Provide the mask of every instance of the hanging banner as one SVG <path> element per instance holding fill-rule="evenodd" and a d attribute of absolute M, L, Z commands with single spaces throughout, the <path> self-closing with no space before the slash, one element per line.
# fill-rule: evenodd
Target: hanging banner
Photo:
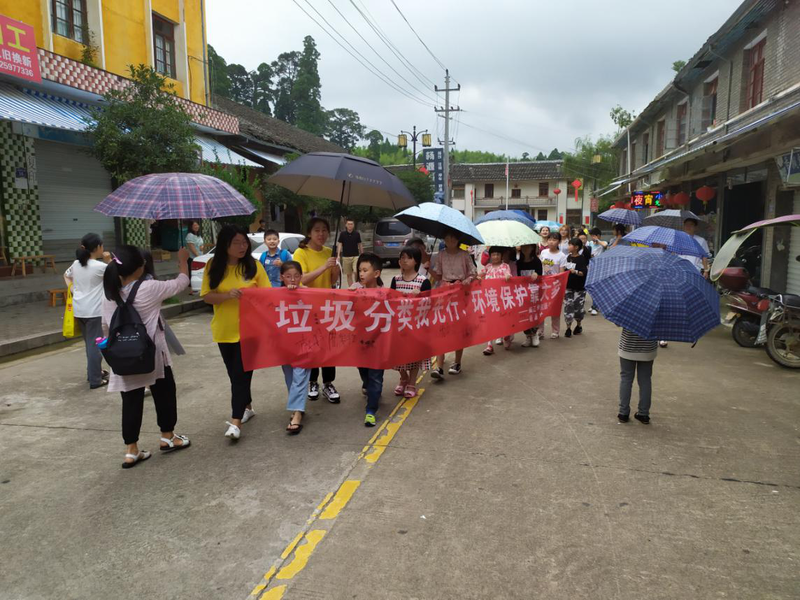
<path fill-rule="evenodd" d="M 561 311 L 568 272 L 542 277 L 535 281 L 525 277 L 451 285 L 415 296 L 406 295 L 390 289 L 362 290 L 276 289 L 245 289 L 240 300 L 240 331 L 243 360 L 245 371 L 288 364 L 296 367 L 351 366 L 385 369 L 478 344 L 535 327 L 548 316 L 558 316 Z"/>
<path fill-rule="evenodd" d="M 4 15 L 0 15 L 0 73 L 33 82 L 40 83 L 42 79 L 38 59 L 38 53 L 33 26 L 12 19 Z"/>

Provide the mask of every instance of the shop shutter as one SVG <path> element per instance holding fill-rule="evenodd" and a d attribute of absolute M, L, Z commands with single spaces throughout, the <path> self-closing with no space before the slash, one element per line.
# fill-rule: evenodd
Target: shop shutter
<path fill-rule="evenodd" d="M 797 259 L 800 255 L 800 226 L 792 226 L 789 247 L 789 257 L 787 271 L 787 292 L 800 295 L 800 263 Z M 800 192 L 795 191 L 795 197 L 793 214 L 800 214 Z"/>
<path fill-rule="evenodd" d="M 114 246 L 114 220 L 93 210 L 95 206 L 111 192 L 110 176 L 96 159 L 88 155 L 85 148 L 72 145 L 36 140 L 35 145 L 40 213 L 44 253 L 55 255 L 57 261 L 73 260 L 80 240 L 86 234 L 92 232 L 102 236 L 107 246 Z"/>

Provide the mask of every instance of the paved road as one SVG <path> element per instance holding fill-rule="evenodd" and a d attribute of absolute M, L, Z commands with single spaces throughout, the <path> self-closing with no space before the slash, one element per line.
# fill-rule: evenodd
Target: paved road
<path fill-rule="evenodd" d="M 739 349 L 721 327 L 693 349 L 673 343 L 656 361 L 652 425 L 616 423 L 617 330 L 599 317 L 589 317 L 584 336 L 482 357 L 478 347 L 467 352 L 464 373 L 441 384 L 424 383 L 420 399 L 398 404 L 390 394 L 395 375 L 389 374 L 379 417 L 392 421 L 378 431 L 363 428 L 363 407 L 356 370 L 341 368 L 338 379 L 343 404 L 313 403 L 302 435 L 286 437 L 283 379 L 275 368 L 255 374 L 257 417 L 245 426 L 243 439 L 235 445 L 222 437 L 228 411 L 227 380 L 203 313 L 172 321 L 190 353 L 174 362 L 179 391 L 179 430 L 192 436 L 191 450 L 153 459 L 128 472 L 119 468 L 123 451 L 118 396 L 85 389 L 80 346 L 0 365 L 0 599 L 74 598 L 243 599 L 247 597 L 324 599 L 605 598 L 797 598 L 800 587 L 800 393 L 800 374 L 775 367 L 762 351 Z M 158 439 L 152 407 L 146 408 L 143 447 L 155 448 Z"/>

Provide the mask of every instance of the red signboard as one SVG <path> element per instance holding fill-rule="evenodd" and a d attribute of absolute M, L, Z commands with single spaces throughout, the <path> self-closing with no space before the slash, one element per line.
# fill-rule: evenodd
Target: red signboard
<path fill-rule="evenodd" d="M 35 34 L 33 27 L 24 23 L 12 19 L 0 14 L 0 73 L 35 82 L 41 82 L 41 78 Z"/>
<path fill-rule="evenodd" d="M 246 370 L 285 365 L 310 368 L 317 366 L 354 366 L 385 369 L 478 344 L 537 326 L 547 316 L 560 315 L 568 273 L 532 279 L 528 277 L 515 277 L 508 280 L 487 280 L 466 285 L 457 284 L 443 287 L 415 296 L 408 296 L 394 290 L 246 289 L 240 300 L 240 331 L 243 361 Z"/>
<path fill-rule="evenodd" d="M 596 197 L 592 197 L 590 201 L 590 211 L 593 212 L 598 212 L 599 208 L 599 199 Z"/>

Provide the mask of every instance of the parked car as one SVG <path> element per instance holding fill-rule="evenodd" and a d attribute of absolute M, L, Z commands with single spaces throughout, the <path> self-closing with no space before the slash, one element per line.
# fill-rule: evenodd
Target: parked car
<path fill-rule="evenodd" d="M 192 263 L 191 280 L 191 287 L 194 292 L 199 292 L 201 288 L 204 270 L 208 261 L 214 256 L 214 247 L 210 251 L 193 259 Z M 292 233 L 279 233 L 279 249 L 284 249 L 293 254 L 304 237 L 303 235 Z M 251 245 L 253 257 L 258 260 L 263 252 L 267 249 L 263 241 L 264 236 L 263 233 L 253 233 L 248 235 Z"/>
<path fill-rule="evenodd" d="M 394 218 L 385 218 L 380 220 L 374 225 L 373 242 L 373 252 L 380 258 L 393 264 L 397 263 L 400 250 L 405 246 L 410 239 L 417 237 L 425 241 L 426 246 L 431 249 L 433 245 L 433 238 L 421 232 L 412 229 L 408 226 Z"/>

